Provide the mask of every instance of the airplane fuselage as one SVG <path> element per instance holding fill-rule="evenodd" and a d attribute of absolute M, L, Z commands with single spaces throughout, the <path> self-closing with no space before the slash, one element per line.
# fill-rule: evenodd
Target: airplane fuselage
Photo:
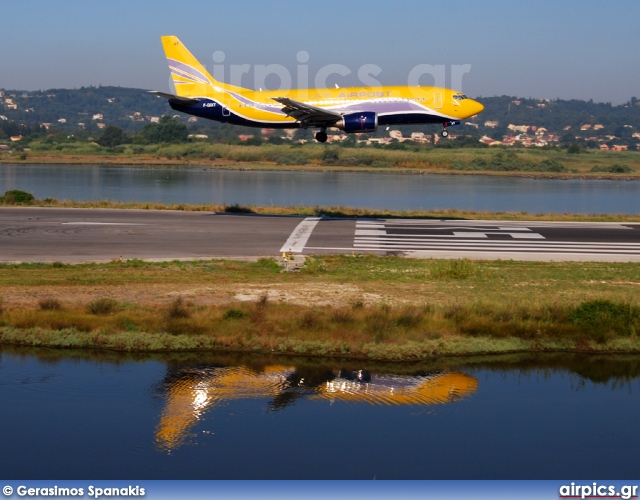
<path fill-rule="evenodd" d="M 479 113 L 484 109 L 483 105 L 459 92 L 447 88 L 412 86 L 364 87 L 257 91 L 216 81 L 208 72 L 175 36 L 164 36 L 162 41 L 175 88 L 176 94 L 152 91 L 157 95 L 168 99 L 171 107 L 175 110 L 196 116 L 230 124 L 266 128 L 315 128 L 321 130 L 315 135 L 318 141 L 323 142 L 327 140 L 326 128 L 337 128 L 347 133 L 372 132 L 380 126 L 400 124 L 426 124 L 439 123 L 443 125 L 442 135 L 447 136 L 446 128 Z"/>
<path fill-rule="evenodd" d="M 466 98 L 460 99 L 463 95 L 450 89 L 434 87 L 419 87 L 393 86 L 374 89 L 357 87 L 328 89 L 297 89 L 286 92 L 280 91 L 263 91 L 229 92 L 222 98 L 215 96 L 198 96 L 199 100 L 192 103 L 169 99 L 172 109 L 199 117 L 230 124 L 254 127 L 283 128 L 302 128 L 305 124 L 282 112 L 282 105 L 273 99 L 283 95 L 300 102 L 328 110 L 337 109 L 343 114 L 356 113 L 364 110 L 376 113 L 379 126 L 401 124 L 439 124 L 466 119 L 482 111 L 482 105 L 471 99 Z"/>

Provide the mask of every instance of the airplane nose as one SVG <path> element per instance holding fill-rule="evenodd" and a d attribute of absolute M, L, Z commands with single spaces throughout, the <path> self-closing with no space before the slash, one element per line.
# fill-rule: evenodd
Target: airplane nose
<path fill-rule="evenodd" d="M 471 115 L 469 116 L 472 116 L 476 115 L 480 113 L 484 110 L 484 105 L 477 101 L 473 100 L 469 103 L 469 107 Z"/>

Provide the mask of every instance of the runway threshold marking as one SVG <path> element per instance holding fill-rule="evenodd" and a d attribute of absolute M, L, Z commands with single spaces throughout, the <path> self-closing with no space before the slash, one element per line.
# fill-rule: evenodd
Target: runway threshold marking
<path fill-rule="evenodd" d="M 352 247 L 304 247 L 308 252 L 317 250 L 351 252 L 356 251 L 401 253 L 413 257 L 485 257 L 536 260 L 583 260 L 588 259 L 612 261 L 637 261 L 640 257 L 640 242 L 575 241 L 549 240 L 531 229 L 538 227 L 568 228 L 634 229 L 630 226 L 617 223 L 588 224 L 584 223 L 528 223 L 529 228 L 521 222 L 457 221 L 448 225 L 446 221 L 393 220 L 357 220 Z"/>
<path fill-rule="evenodd" d="M 635 255 L 640 253 L 640 244 L 635 242 L 623 243 L 588 241 L 589 242 L 550 241 L 540 234 L 532 231 L 530 227 L 524 227 L 520 224 L 511 224 L 473 221 L 466 224 L 458 222 L 449 225 L 440 221 L 420 221 L 391 220 L 387 221 L 375 221 L 375 227 L 366 221 L 357 221 L 354 242 L 355 249 L 375 251 L 399 251 L 412 253 L 431 250 L 436 251 L 446 250 L 451 252 L 468 251 L 483 252 L 489 251 L 502 252 L 509 251 L 532 252 L 563 252 L 577 254 L 598 253 L 605 252 L 611 255 L 622 254 Z M 599 227 L 608 229 L 619 228 L 625 226 L 609 224 Z M 410 234 L 401 232 L 407 228 L 413 229 Z M 567 227 L 563 225 L 548 225 L 548 227 Z M 425 230 L 423 234 L 415 234 L 420 230 Z"/>
<path fill-rule="evenodd" d="M 304 249 L 311 235 L 317 224 L 323 217 L 307 217 L 296 227 L 280 250 L 280 252 L 290 252 L 301 253 Z"/>

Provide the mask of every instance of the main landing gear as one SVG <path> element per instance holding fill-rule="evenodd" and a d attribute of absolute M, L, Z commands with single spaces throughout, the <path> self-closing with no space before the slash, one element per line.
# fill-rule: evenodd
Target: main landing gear
<path fill-rule="evenodd" d="M 323 143 L 325 143 L 326 142 L 328 137 L 326 131 L 324 128 L 315 134 L 315 138 L 318 142 Z"/>
<path fill-rule="evenodd" d="M 449 133 L 446 128 L 443 128 L 440 134 L 441 136 L 441 137 L 445 138 L 448 137 Z"/>

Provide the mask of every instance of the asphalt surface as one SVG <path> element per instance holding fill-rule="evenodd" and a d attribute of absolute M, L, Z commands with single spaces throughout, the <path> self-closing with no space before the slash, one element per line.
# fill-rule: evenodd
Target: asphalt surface
<path fill-rule="evenodd" d="M 572 261 L 640 261 L 640 224 L 426 220 L 420 219 L 340 219 L 291 216 L 273 216 L 173 211 L 1 207 L 0 212 L 0 262 L 103 262 L 118 259 L 173 260 L 220 258 L 254 259 L 261 257 L 278 257 L 285 251 L 295 254 L 358 253 L 390 254 L 418 258 L 461 258 Z"/>

